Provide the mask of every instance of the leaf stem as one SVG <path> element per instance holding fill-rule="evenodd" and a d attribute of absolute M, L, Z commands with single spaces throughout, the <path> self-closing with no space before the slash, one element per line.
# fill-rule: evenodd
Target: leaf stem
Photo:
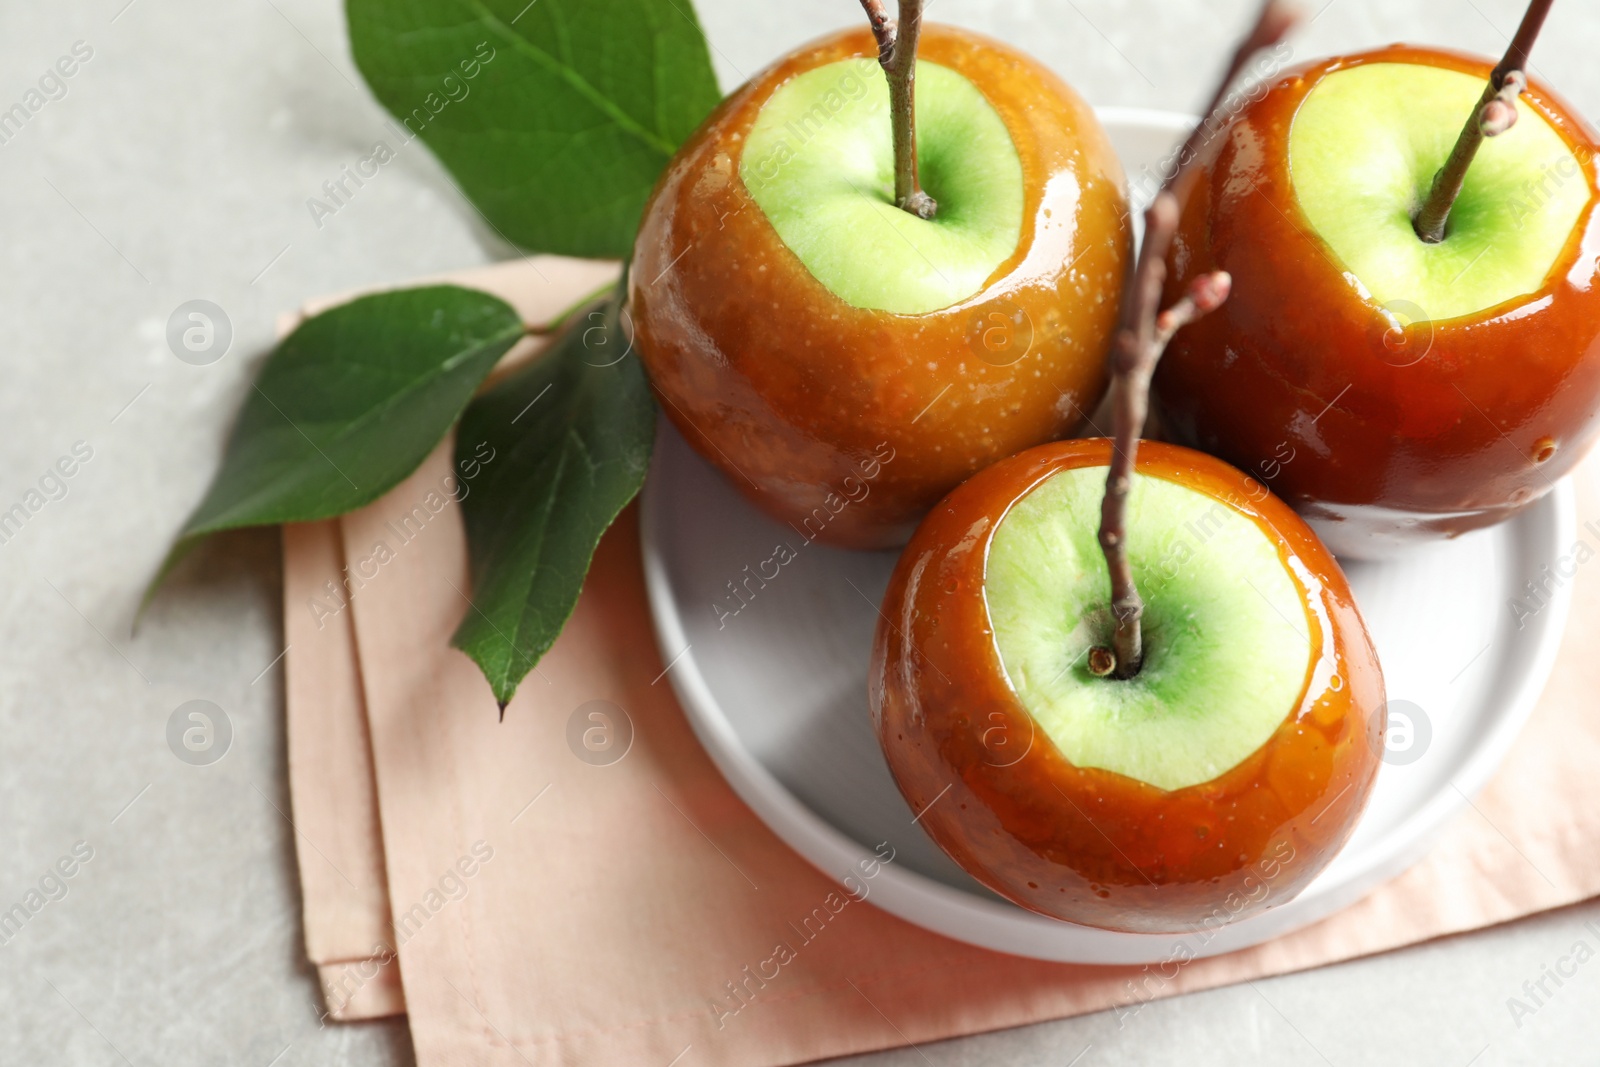
<path fill-rule="evenodd" d="M 1465 177 L 1485 137 L 1495 136 L 1510 128 L 1516 120 L 1515 99 L 1526 86 L 1525 72 L 1529 54 L 1554 0 L 1531 0 L 1520 25 L 1504 56 L 1492 72 L 1483 93 L 1466 122 L 1445 163 L 1435 175 L 1427 197 L 1414 218 L 1414 228 L 1419 239 L 1429 244 L 1439 243 L 1446 236 L 1449 214 L 1462 188 Z"/>
<path fill-rule="evenodd" d="M 879 62 L 887 78 L 890 96 L 890 113 L 893 135 L 895 188 L 894 197 L 897 206 L 923 219 L 932 219 L 937 211 L 937 202 L 921 189 L 917 165 L 914 92 L 916 55 L 922 20 L 923 0 L 898 0 L 899 19 L 891 18 L 883 0 L 861 0 L 879 48 Z"/>

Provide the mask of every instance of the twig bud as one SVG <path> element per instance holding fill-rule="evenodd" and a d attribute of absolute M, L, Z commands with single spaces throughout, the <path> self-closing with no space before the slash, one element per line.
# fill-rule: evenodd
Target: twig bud
<path fill-rule="evenodd" d="M 1188 295 L 1194 304 L 1197 316 L 1207 314 L 1215 310 L 1225 302 L 1231 291 L 1231 275 L 1225 271 L 1216 271 L 1196 277 L 1191 283 Z"/>
<path fill-rule="evenodd" d="M 1514 70 L 1508 72 L 1495 96 L 1485 104 L 1480 113 L 1479 129 L 1486 137 L 1495 137 L 1511 128 L 1517 121 L 1516 99 L 1526 87 L 1526 79 L 1522 72 Z"/>

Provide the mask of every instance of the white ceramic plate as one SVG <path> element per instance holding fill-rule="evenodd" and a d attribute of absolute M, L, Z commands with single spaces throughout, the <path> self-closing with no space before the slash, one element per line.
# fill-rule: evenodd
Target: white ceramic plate
<path fill-rule="evenodd" d="M 866 677 L 877 611 L 897 554 L 848 552 L 802 542 L 793 530 L 760 514 L 665 424 L 644 494 L 644 564 L 655 626 L 669 677 L 697 735 L 734 789 L 780 837 L 823 872 L 841 881 L 883 841 L 895 848 L 895 859 L 870 884 L 870 900 L 895 915 L 950 937 L 994 950 L 1055 961 L 1107 964 L 1151 963 L 1172 958 L 1175 937 L 1108 932 L 1040 917 L 1004 901 L 964 873 L 920 830 L 889 774 L 873 733 L 866 704 Z M 1317 920 L 1355 901 L 1420 858 L 1438 831 L 1489 779 L 1528 717 L 1553 664 L 1569 604 L 1564 586 L 1546 608 L 1516 627 L 1507 603 L 1576 537 L 1572 487 L 1565 483 L 1514 521 L 1381 564 L 1355 563 L 1346 569 L 1382 659 L 1392 711 L 1413 721 L 1410 748 L 1398 730 L 1367 810 L 1348 845 L 1300 896 L 1187 946 L 1198 957 L 1247 947 Z M 1194 120 L 1167 113 L 1114 109 L 1100 114 L 1136 187 L 1142 165 L 1152 169 Z M 770 557 L 781 542 L 798 554 L 742 606 L 729 589 Z"/>

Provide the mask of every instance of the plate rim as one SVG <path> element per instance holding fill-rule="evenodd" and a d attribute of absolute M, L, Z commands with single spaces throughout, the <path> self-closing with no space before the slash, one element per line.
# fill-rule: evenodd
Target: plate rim
<path fill-rule="evenodd" d="M 1364 863 L 1335 884 L 1320 887 L 1322 874 L 1304 892 L 1282 905 L 1221 929 L 1189 953 L 1196 959 L 1253 946 L 1317 921 L 1355 902 L 1423 857 L 1439 831 L 1487 785 L 1531 715 L 1556 663 L 1571 606 L 1571 583 L 1559 584 L 1544 611 L 1535 654 L 1489 729 L 1478 736 L 1446 788 L 1434 793 L 1386 834 L 1363 847 Z M 744 746 L 688 647 L 690 643 L 663 554 L 664 480 L 655 459 L 641 495 L 641 550 L 646 588 L 657 643 L 673 689 L 698 740 L 733 790 L 784 843 L 836 884 L 873 852 L 810 809 Z M 1152 964 L 1169 958 L 1183 934 L 1140 934 L 1103 930 L 1044 917 L 998 899 L 987 899 L 891 863 L 881 870 L 871 898 L 882 910 L 943 936 L 994 951 L 1047 961 L 1095 964 Z M 1509 523 L 1533 521 L 1539 528 L 1537 541 L 1556 556 L 1577 529 L 1575 493 L 1570 475 Z M 1103 124 L 1182 134 L 1197 121 L 1192 115 L 1154 109 L 1112 107 L 1095 109 Z M 677 433 L 664 421 L 658 429 L 657 457 L 662 454 L 659 435 Z"/>

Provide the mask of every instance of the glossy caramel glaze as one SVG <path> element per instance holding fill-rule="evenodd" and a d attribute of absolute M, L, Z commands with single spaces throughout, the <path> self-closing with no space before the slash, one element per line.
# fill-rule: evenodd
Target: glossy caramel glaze
<path fill-rule="evenodd" d="M 1208 144 L 1178 190 L 1184 210 L 1170 259 L 1169 299 L 1197 273 L 1221 268 L 1233 274 L 1233 294 L 1222 308 L 1178 333 L 1155 377 L 1157 397 L 1173 436 L 1258 475 L 1311 522 L 1334 552 L 1358 558 L 1385 556 L 1409 543 L 1455 534 L 1504 520 L 1541 497 L 1583 456 L 1600 426 L 1600 290 L 1595 283 L 1600 247 L 1594 130 L 1536 79 L 1522 98 L 1558 130 L 1579 159 L 1592 196 L 1541 292 L 1471 315 L 1390 332 L 1377 307 L 1349 285 L 1331 251 L 1310 229 L 1293 196 L 1287 147 L 1291 122 L 1310 89 L 1328 73 L 1366 62 L 1415 62 L 1488 77 L 1489 62 L 1461 55 L 1399 46 L 1321 62 L 1285 76 Z"/>
<path fill-rule="evenodd" d="M 726 99 L 668 166 L 646 210 L 631 271 L 630 306 L 637 347 L 666 413 L 695 448 L 764 509 L 812 539 L 859 548 L 902 544 L 926 510 L 964 478 L 1001 457 L 1070 432 L 1095 407 L 1105 388 L 1105 361 L 1131 245 L 1120 165 L 1089 107 L 1053 75 L 1027 57 L 965 31 L 929 25 L 921 36 L 920 58 L 955 69 L 980 89 L 1006 124 L 1021 158 L 1025 189 L 1022 240 L 979 293 L 955 306 L 918 317 L 849 306 L 818 282 L 783 243 L 738 176 L 741 146 L 764 101 L 787 79 L 825 63 L 878 54 L 865 30 L 829 38 L 789 56 Z"/>
<path fill-rule="evenodd" d="M 1285 902 L 1306 886 L 1345 841 L 1366 802 L 1379 764 L 1384 726 L 1384 688 L 1377 657 L 1338 564 L 1301 519 L 1257 482 L 1214 458 L 1176 446 L 1144 442 L 1138 456 L 1137 471 L 1207 493 L 1248 517 L 1273 539 L 1303 595 L 1312 650 L 1305 689 L 1270 740 L 1239 764 L 1212 781 L 1169 792 L 1110 771 L 1075 767 L 1062 756 L 1010 689 L 994 643 L 982 584 L 990 540 L 1008 509 L 1054 472 L 1109 463 L 1110 442 L 1093 439 L 1043 445 L 993 466 L 966 482 L 932 511 L 907 547 L 886 592 L 868 683 L 874 723 L 892 773 L 921 825 L 956 862 L 990 888 L 1034 912 L 1086 925 L 1136 932 L 1203 931 Z"/>

